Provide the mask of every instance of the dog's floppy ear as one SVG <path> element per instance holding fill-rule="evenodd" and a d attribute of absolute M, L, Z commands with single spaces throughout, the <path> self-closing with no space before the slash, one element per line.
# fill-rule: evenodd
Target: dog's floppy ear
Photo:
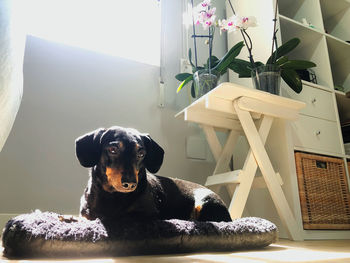
<path fill-rule="evenodd" d="M 77 158 L 82 166 L 87 167 L 92 167 L 97 164 L 101 154 L 100 141 L 102 134 L 107 130 L 105 129 L 101 128 L 86 134 L 76 139 L 75 144 L 76 150 L 76 154 Z"/>
<path fill-rule="evenodd" d="M 144 162 L 145 162 L 145 166 L 148 171 L 152 173 L 156 173 L 160 168 L 163 162 L 164 152 L 164 150 L 154 141 L 152 139 L 148 134 L 143 134 L 142 137 L 144 143 L 146 148 L 146 154 Z"/>

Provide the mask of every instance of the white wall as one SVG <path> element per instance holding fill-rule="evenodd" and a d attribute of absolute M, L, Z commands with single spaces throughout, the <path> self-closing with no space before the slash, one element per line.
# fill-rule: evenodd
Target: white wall
<path fill-rule="evenodd" d="M 187 136 L 200 133 L 198 129 L 174 118 L 175 113 L 188 102 L 186 92 L 176 96 L 175 91 L 178 83 L 173 76 L 179 72 L 179 62 L 182 52 L 181 1 L 167 1 L 167 10 L 171 10 L 166 17 L 165 68 L 166 94 L 166 106 L 163 110 L 157 107 L 159 68 L 60 44 L 33 37 L 27 38 L 24 66 L 24 91 L 23 100 L 13 129 L 0 155 L 0 214 L 14 214 L 28 212 L 37 209 L 77 214 L 79 209 L 79 200 L 88 179 L 88 171 L 79 165 L 75 157 L 74 141 L 76 137 L 96 128 L 117 125 L 137 128 L 143 132 L 148 132 L 166 150 L 165 159 L 159 175 L 183 178 L 204 184 L 205 178 L 213 171 L 213 163 L 186 159 L 185 153 L 185 140 Z M 223 50 L 225 39 L 217 40 L 216 49 Z"/>

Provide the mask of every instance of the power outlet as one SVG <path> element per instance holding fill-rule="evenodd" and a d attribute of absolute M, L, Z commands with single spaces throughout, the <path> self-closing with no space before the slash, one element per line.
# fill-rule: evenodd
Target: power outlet
<path fill-rule="evenodd" d="M 180 61 L 180 65 L 181 69 L 180 68 L 181 73 L 188 73 L 192 74 L 192 67 L 189 61 L 187 60 L 189 59 L 183 59 L 183 57 Z"/>
<path fill-rule="evenodd" d="M 207 158 L 207 144 L 205 139 L 198 136 L 188 136 L 186 139 L 186 154 L 187 158 L 191 159 L 202 160 L 206 160 Z"/>

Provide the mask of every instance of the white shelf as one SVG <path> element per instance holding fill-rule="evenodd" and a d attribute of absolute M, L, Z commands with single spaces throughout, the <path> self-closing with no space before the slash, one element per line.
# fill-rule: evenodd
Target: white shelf
<path fill-rule="evenodd" d="M 316 149 L 304 147 L 296 146 L 294 148 L 295 151 L 299 151 L 304 152 L 317 154 L 322 155 L 333 157 L 344 158 L 348 158 L 346 157 L 350 155 L 348 155 L 340 153 L 336 153 L 332 152 L 324 151 Z"/>
<path fill-rule="evenodd" d="M 349 43 L 344 40 L 329 34 L 325 33 L 326 37 L 334 40 L 335 41 L 340 42 L 338 43 L 344 45 L 344 48 L 350 48 L 350 43 Z"/>
<path fill-rule="evenodd" d="M 323 34 L 324 33 L 320 31 L 316 28 L 312 28 L 314 27 L 307 26 L 300 22 L 294 19 L 292 19 L 286 16 L 279 14 L 280 21 L 281 20 L 283 20 L 289 22 L 298 26 L 302 27 L 307 30 L 310 30 L 317 33 Z"/>
<path fill-rule="evenodd" d="M 337 102 L 339 115 L 340 121 L 342 123 L 349 121 L 350 121 L 350 98 L 348 98 L 346 97 L 344 92 L 336 91 L 335 92 Z"/>
<path fill-rule="evenodd" d="M 324 20 L 328 20 L 342 12 L 347 9 L 350 8 L 350 3 L 349 1 L 339 0 L 330 0 L 332 1 L 326 0 L 320 0 L 321 5 L 321 9 L 323 17 Z"/>
<path fill-rule="evenodd" d="M 345 96 L 345 92 L 337 90 L 335 90 L 335 94 L 341 96 Z"/>
<path fill-rule="evenodd" d="M 324 28 L 329 34 L 341 39 L 346 40 L 350 40 L 350 33 L 349 29 L 350 19 L 350 2 L 345 0 L 320 0 L 320 4 L 323 18 Z"/>
<path fill-rule="evenodd" d="M 289 18 L 280 15 L 280 28 L 282 40 L 282 43 L 284 43 L 291 39 L 296 37 L 300 39 L 301 41 L 297 48 L 287 55 L 289 58 L 294 59 L 308 60 L 313 61 L 318 66 L 311 69 L 315 72 L 317 79 L 317 83 L 323 86 L 329 87 L 333 88 L 333 84 L 332 79 L 331 70 L 329 66 L 329 60 L 327 55 L 327 46 L 325 38 L 323 33 L 315 29 L 311 28 Z"/>
<path fill-rule="evenodd" d="M 301 23 L 303 19 L 306 19 L 308 23 L 310 23 L 315 26 L 318 30 L 324 31 L 322 18 L 320 6 L 318 1 L 310 0 L 284 0 L 279 2 L 279 14 Z M 309 11 L 312 10 L 312 12 Z"/>
<path fill-rule="evenodd" d="M 327 44 L 333 79 L 334 84 L 345 87 L 350 87 L 350 45 L 343 41 L 339 41 L 339 40 L 333 37 L 327 36 Z"/>
<path fill-rule="evenodd" d="M 328 91 L 330 91 L 333 90 L 328 87 L 324 86 L 314 83 L 303 80 L 302 81 L 303 85 L 311 86 L 312 87 L 323 90 Z"/>

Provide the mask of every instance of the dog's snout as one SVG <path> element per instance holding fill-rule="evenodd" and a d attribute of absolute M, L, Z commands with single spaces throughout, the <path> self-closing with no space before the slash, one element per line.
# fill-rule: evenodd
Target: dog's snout
<path fill-rule="evenodd" d="M 137 183 L 129 182 L 124 182 L 123 181 L 122 186 L 125 190 L 135 190 L 137 186 Z"/>

